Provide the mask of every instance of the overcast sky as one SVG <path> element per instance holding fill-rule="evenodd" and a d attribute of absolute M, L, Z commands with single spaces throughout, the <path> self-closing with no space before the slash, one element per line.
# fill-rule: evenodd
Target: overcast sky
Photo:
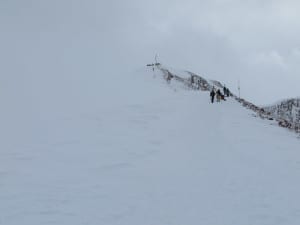
<path fill-rule="evenodd" d="M 300 1 L 294 0 L 184 0 L 154 0 L 150 1 L 136 0 L 0 0 L 0 25 L 1 29 L 0 40 L 0 88 L 4 89 L 7 85 L 15 83 L 14 87 L 16 91 L 29 80 L 31 84 L 47 83 L 42 87 L 50 90 L 64 82 L 76 80 L 87 88 L 95 79 L 107 76 L 118 78 L 153 61 L 156 53 L 164 65 L 189 70 L 212 79 L 217 79 L 226 84 L 232 91 L 237 93 L 237 84 L 239 79 L 241 84 L 241 96 L 257 104 L 268 104 L 284 98 L 300 96 Z"/>

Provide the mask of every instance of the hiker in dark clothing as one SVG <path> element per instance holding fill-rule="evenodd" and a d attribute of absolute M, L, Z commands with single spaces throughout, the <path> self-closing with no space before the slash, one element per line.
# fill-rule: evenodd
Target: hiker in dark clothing
<path fill-rule="evenodd" d="M 210 93 L 211 101 L 211 103 L 214 103 L 215 92 L 213 88 Z"/>
<path fill-rule="evenodd" d="M 224 84 L 223 91 L 224 95 L 227 96 L 227 89 Z"/>
<path fill-rule="evenodd" d="M 229 90 L 230 89 L 226 88 L 226 96 L 229 97 L 231 95 Z"/>
<path fill-rule="evenodd" d="M 224 86 L 223 88 L 224 96 L 229 97 L 230 96 L 230 92 L 228 88 Z"/>
<path fill-rule="evenodd" d="M 220 102 L 222 94 L 221 93 L 220 89 L 218 89 L 216 93 L 217 102 Z"/>

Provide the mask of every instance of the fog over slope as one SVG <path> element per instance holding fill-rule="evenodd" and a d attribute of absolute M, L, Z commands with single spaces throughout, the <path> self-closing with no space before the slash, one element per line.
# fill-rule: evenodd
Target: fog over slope
<path fill-rule="evenodd" d="M 299 63 L 300 55 L 299 30 L 295 28 L 300 26 L 299 14 L 300 6 L 299 2 L 292 0 L 280 1 L 272 0 L 244 2 L 237 0 L 205 0 L 201 1 L 191 0 L 186 1 L 154 0 L 150 2 L 133 0 L 122 2 L 103 0 L 56 0 L 48 1 L 32 0 L 28 1 L 18 0 L 3 0 L 0 4 L 1 47 L 0 58 L 0 91 L 5 88 L 7 80 L 16 83 L 31 79 L 33 85 L 39 85 L 38 80 L 49 84 L 48 89 L 52 89 L 65 79 L 69 82 L 75 79 L 85 83 L 94 79 L 94 76 L 117 76 L 110 72 L 112 67 L 121 74 L 152 61 L 157 53 L 161 62 L 165 64 L 187 69 L 196 73 L 205 74 L 208 78 L 225 81 L 231 89 L 237 91 L 237 84 L 240 79 L 242 97 L 256 104 L 268 104 L 283 99 L 299 96 Z"/>
<path fill-rule="evenodd" d="M 160 62 L 200 74 L 207 78 L 224 82 L 235 94 L 238 80 L 241 84 L 242 97 L 257 104 L 271 103 L 280 99 L 297 96 L 299 80 L 299 29 L 299 4 L 292 0 L 282 1 L 253 1 L 245 4 L 238 0 L 228 1 L 138 1 L 58 0 L 44 1 L 3 0 L 0 4 L 0 24 L 1 28 L 0 55 L 0 225 L 79 224 L 131 225 L 152 224 L 163 225 L 198 224 L 213 225 L 236 224 L 251 225 L 300 224 L 299 206 L 300 186 L 298 179 L 300 167 L 299 140 L 295 134 L 276 126 L 273 121 L 259 119 L 233 99 L 217 104 L 210 104 L 208 92 L 192 91 L 175 82 L 167 83 L 160 72 L 146 67 L 146 63 L 153 63 L 156 53 Z"/>

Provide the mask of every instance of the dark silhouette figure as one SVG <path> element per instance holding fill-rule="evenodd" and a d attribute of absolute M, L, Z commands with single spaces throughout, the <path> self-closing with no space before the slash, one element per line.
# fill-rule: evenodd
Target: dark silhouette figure
<path fill-rule="evenodd" d="M 219 88 L 216 92 L 217 103 L 218 101 L 219 103 L 222 97 L 222 95 L 220 90 Z"/>
<path fill-rule="evenodd" d="M 228 88 L 224 86 L 223 88 L 224 96 L 229 97 L 230 96 L 230 92 Z"/>
<path fill-rule="evenodd" d="M 214 103 L 214 98 L 216 93 L 215 92 L 213 88 L 210 93 L 211 101 L 211 103 Z"/>
<path fill-rule="evenodd" d="M 228 88 L 226 88 L 226 95 L 228 98 L 231 94 Z"/>

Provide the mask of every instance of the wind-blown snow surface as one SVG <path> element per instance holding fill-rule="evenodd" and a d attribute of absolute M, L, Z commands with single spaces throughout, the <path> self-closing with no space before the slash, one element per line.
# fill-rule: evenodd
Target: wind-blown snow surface
<path fill-rule="evenodd" d="M 34 95 L 43 90 L 34 89 L 32 95 L 11 97 L 18 103 L 8 102 L 1 116 L 0 171 L 0 224 L 7 225 L 85 224 L 126 225 L 234 225 L 296 225 L 300 224 L 300 161 L 299 140 L 292 133 L 251 116 L 252 112 L 245 109 L 231 99 L 219 104 L 210 104 L 208 92 L 189 91 L 173 84 L 169 85 L 163 80 L 158 72 L 140 70 L 133 75 L 121 77 L 113 83 L 109 82 L 70 88 L 65 90 L 66 96 L 51 96 L 45 101 L 38 101 L 39 96 Z"/>

